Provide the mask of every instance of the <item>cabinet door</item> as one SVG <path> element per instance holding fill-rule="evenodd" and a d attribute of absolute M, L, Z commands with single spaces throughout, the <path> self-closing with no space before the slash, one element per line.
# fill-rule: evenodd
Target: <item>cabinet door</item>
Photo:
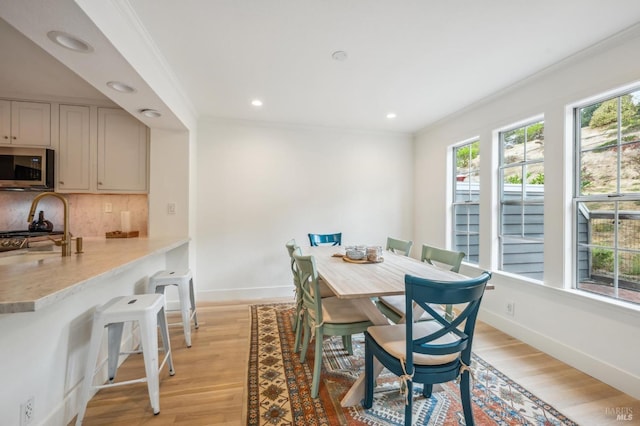
<path fill-rule="evenodd" d="M 10 144 L 11 142 L 10 136 L 11 116 L 11 102 L 6 100 L 0 100 L 0 144 Z"/>
<path fill-rule="evenodd" d="M 148 160 L 148 146 L 147 127 L 123 110 L 100 108 L 98 112 L 98 192 L 147 192 Z"/>
<path fill-rule="evenodd" d="M 58 157 L 58 189 L 62 191 L 88 191 L 90 187 L 91 154 L 90 143 L 90 108 L 85 106 L 60 105 L 60 131 Z"/>
<path fill-rule="evenodd" d="M 50 127 L 51 117 L 50 108 L 50 104 L 30 102 L 11 101 L 11 143 L 15 145 L 30 146 L 50 146 L 51 142 Z"/>

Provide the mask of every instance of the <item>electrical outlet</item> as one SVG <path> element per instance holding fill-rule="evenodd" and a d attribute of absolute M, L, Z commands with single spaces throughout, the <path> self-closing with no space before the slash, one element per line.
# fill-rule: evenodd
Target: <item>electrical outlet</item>
<path fill-rule="evenodd" d="M 34 397 L 30 397 L 30 398 L 21 404 L 20 409 L 21 410 L 20 417 L 20 425 L 25 426 L 29 425 L 32 421 L 34 417 Z"/>
<path fill-rule="evenodd" d="M 104 204 L 104 212 L 107 213 L 112 213 L 112 203 L 107 202 L 105 203 Z"/>
<path fill-rule="evenodd" d="M 176 203 L 172 202 L 171 202 L 167 204 L 167 213 L 170 215 L 175 215 L 176 213 Z"/>
<path fill-rule="evenodd" d="M 512 316 L 514 316 L 515 310 L 515 302 L 513 301 L 507 301 L 506 306 L 506 311 L 507 315 Z"/>

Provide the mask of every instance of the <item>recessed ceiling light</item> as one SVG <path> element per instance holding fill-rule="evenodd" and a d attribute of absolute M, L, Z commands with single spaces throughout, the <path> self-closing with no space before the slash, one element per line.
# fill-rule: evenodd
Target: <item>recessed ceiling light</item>
<path fill-rule="evenodd" d="M 139 112 L 143 115 L 150 118 L 156 118 L 161 117 L 161 113 L 159 111 L 151 109 L 141 109 Z"/>
<path fill-rule="evenodd" d="M 51 31 L 47 33 L 48 38 L 55 43 L 61 46 L 74 51 L 84 53 L 88 53 L 93 52 L 93 47 L 86 42 L 70 34 L 59 31 Z"/>
<path fill-rule="evenodd" d="M 136 92 L 136 89 L 124 83 L 117 81 L 110 81 L 106 83 L 108 87 L 116 91 L 123 93 L 132 93 Z"/>
<path fill-rule="evenodd" d="M 263 103 L 262 101 L 258 99 L 255 99 L 251 101 L 251 105 L 255 106 L 256 107 L 260 107 L 264 104 Z"/>
<path fill-rule="evenodd" d="M 344 51 L 336 51 L 331 54 L 332 58 L 337 61 L 345 61 L 347 58 L 348 57 L 346 52 Z"/>
<path fill-rule="evenodd" d="M 396 113 L 390 112 L 388 114 L 387 112 L 386 118 L 389 119 L 393 119 L 397 117 Z"/>

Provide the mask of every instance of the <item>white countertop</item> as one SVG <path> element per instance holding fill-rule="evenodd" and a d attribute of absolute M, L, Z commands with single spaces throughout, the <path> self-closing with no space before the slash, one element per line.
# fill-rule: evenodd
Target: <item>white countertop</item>
<path fill-rule="evenodd" d="M 124 238 L 108 239 L 96 237 L 97 238 L 84 238 L 83 243 L 84 248 L 81 254 L 73 254 L 68 258 L 53 254 L 43 255 L 44 259 L 8 265 L 0 265 L 0 314 L 36 311 L 79 291 L 93 279 L 114 274 L 136 262 L 150 256 L 169 251 L 188 242 L 189 237 L 145 238 Z M 17 253 L 11 252 L 3 256 L 11 256 Z"/>

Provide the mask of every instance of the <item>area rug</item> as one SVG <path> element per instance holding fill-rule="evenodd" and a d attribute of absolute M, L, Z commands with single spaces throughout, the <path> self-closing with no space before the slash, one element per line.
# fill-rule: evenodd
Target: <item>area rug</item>
<path fill-rule="evenodd" d="M 398 378 L 385 369 L 378 378 L 372 409 L 365 410 L 360 406 L 344 408 L 340 406 L 341 399 L 364 367 L 364 335 L 353 335 L 353 355 L 349 356 L 343 349 L 341 337 L 325 338 L 323 362 L 319 398 L 310 398 L 313 369 L 314 345 L 310 343 L 305 364 L 299 363 L 299 354 L 293 352 L 294 334 L 292 328 L 293 304 L 270 304 L 251 306 L 251 344 L 248 371 L 248 402 L 247 425 L 284 425 L 364 425 L 373 426 L 402 425 L 404 417 L 404 397 L 399 394 Z M 474 354 L 472 365 L 473 375 L 473 406 L 474 418 L 477 425 L 577 425 L 575 423 Z M 422 396 L 420 385 L 414 386 L 414 424 L 434 426 L 465 425 L 457 384 L 451 382 L 444 385 L 428 399 Z"/>

